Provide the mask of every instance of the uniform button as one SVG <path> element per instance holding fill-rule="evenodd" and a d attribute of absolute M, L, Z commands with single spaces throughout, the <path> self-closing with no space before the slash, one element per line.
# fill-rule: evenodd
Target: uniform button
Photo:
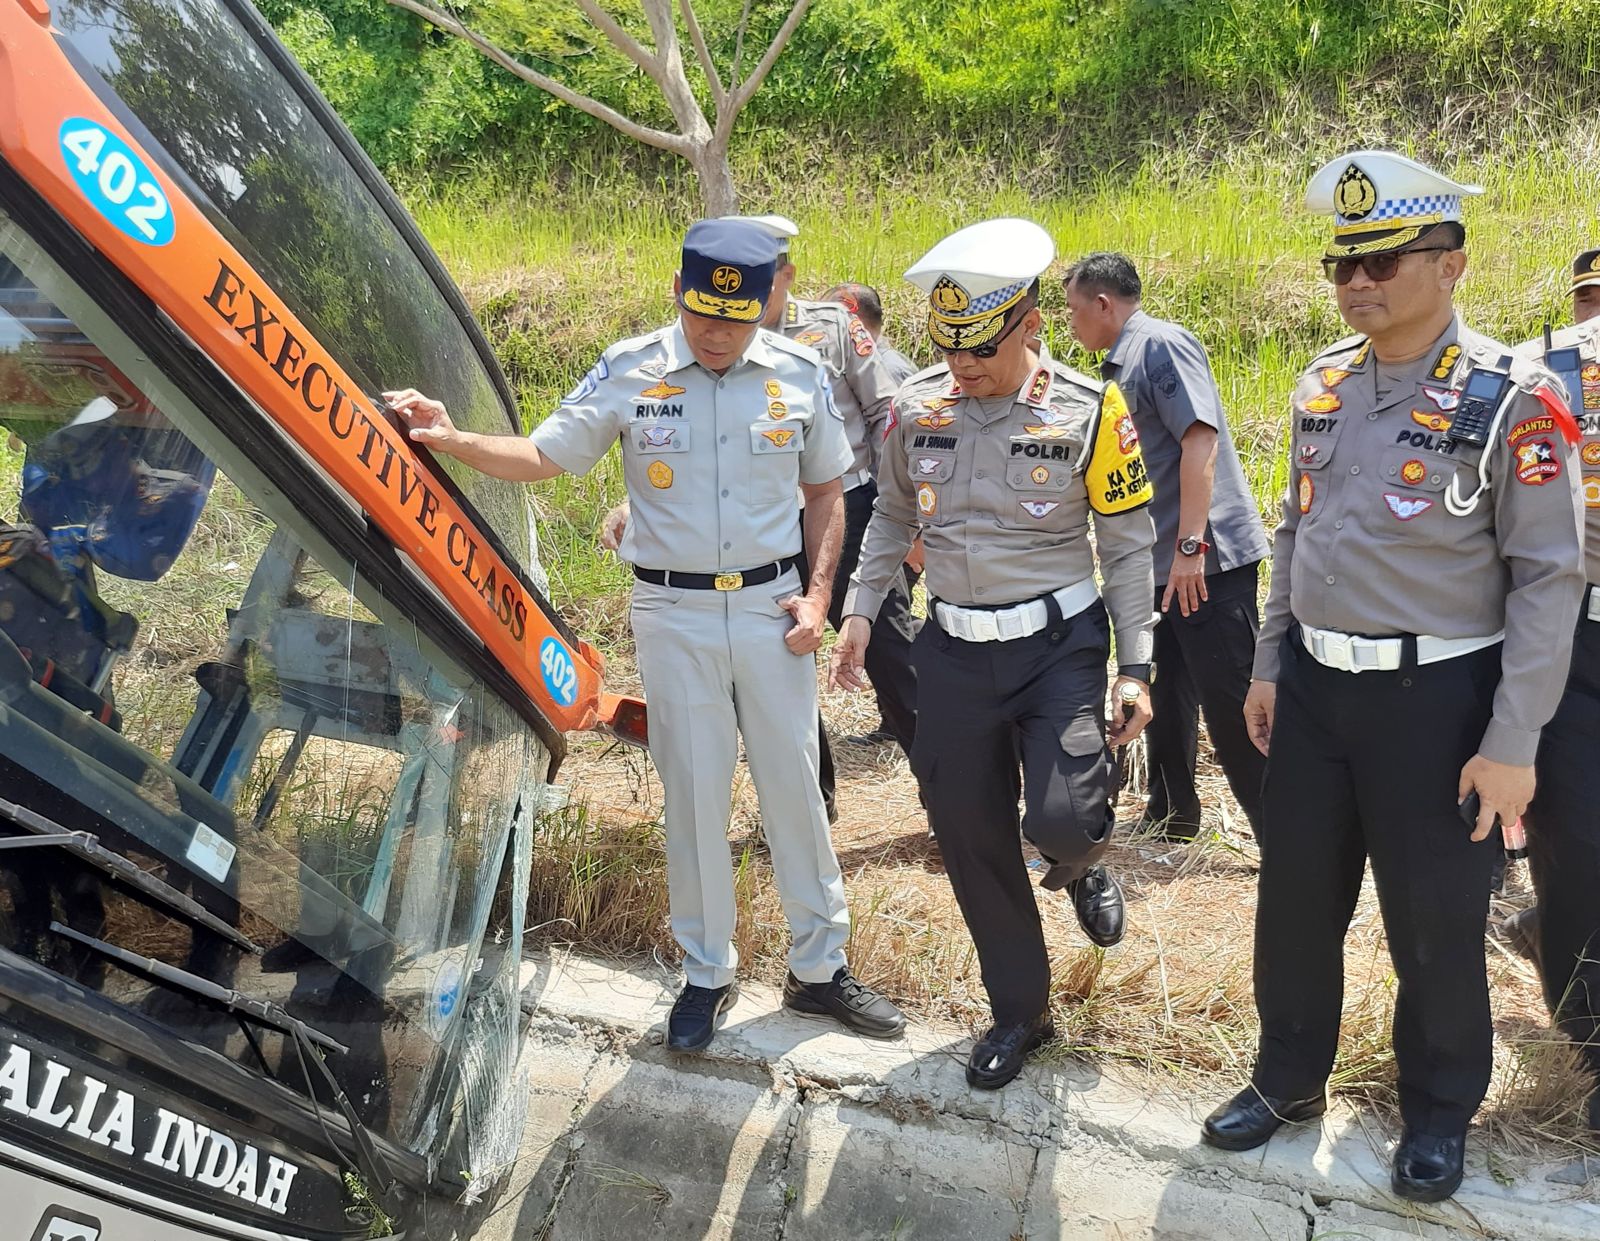
<path fill-rule="evenodd" d="M 1329 586 L 1336 584 L 1336 578 L 1332 575 L 1328 575 L 1325 579 L 1326 584 L 1331 585 Z"/>
<path fill-rule="evenodd" d="M 1337 530 L 1342 530 L 1345 523 L 1341 520 L 1337 520 L 1334 524 L 1334 528 Z"/>
<path fill-rule="evenodd" d="M 1394 477 L 1398 473 L 1396 467 L 1390 466 L 1387 472 L 1390 477 Z"/>
<path fill-rule="evenodd" d="M 726 499 L 729 495 L 729 490 L 724 488 L 721 492 L 721 496 Z"/>
<path fill-rule="evenodd" d="M 724 444 L 728 442 L 728 438 L 725 434 L 720 437 L 720 442 Z"/>
<path fill-rule="evenodd" d="M 980 595 L 985 593 L 985 588 L 980 586 L 975 588 L 975 593 Z"/>
<path fill-rule="evenodd" d="M 1361 471 L 1359 465 L 1353 465 L 1350 470 L 1351 475 L 1358 475 Z"/>
<path fill-rule="evenodd" d="M 1376 421 L 1378 416 L 1376 412 L 1372 412 L 1367 415 L 1368 421 Z"/>
<path fill-rule="evenodd" d="M 990 428 L 986 426 L 982 428 L 982 433 L 986 435 L 990 433 Z"/>
<path fill-rule="evenodd" d="M 1441 476 L 1436 474 L 1430 476 L 1430 483 L 1437 485 L 1441 480 Z"/>
<path fill-rule="evenodd" d="M 731 542 L 724 541 L 723 548 L 726 550 L 731 549 Z M 1330 582 L 1333 579 L 1329 578 Z"/>
<path fill-rule="evenodd" d="M 984 477 L 984 472 L 980 470 L 974 472 L 974 477 L 980 479 Z"/>
<path fill-rule="evenodd" d="M 717 388 L 722 389 L 726 387 L 726 379 L 721 379 L 718 381 Z"/>

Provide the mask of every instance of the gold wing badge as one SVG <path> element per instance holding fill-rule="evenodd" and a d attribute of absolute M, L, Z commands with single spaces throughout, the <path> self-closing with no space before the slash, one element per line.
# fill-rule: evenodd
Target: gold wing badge
<path fill-rule="evenodd" d="M 1115 382 L 1107 384 L 1103 395 L 1085 480 L 1090 507 L 1100 515 L 1113 515 L 1138 509 L 1150 501 L 1154 492 L 1142 458 L 1138 436 L 1126 402 Z"/>

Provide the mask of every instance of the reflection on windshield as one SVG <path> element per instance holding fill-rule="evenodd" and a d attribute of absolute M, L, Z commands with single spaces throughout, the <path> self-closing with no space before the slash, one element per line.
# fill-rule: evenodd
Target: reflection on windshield
<path fill-rule="evenodd" d="M 65 0 L 53 6 L 56 22 L 76 56 L 104 78 L 116 95 L 105 100 L 169 157 L 168 164 L 197 202 L 369 392 L 414 384 L 442 397 L 468 430 L 505 434 L 508 415 L 471 342 L 419 262 L 328 137 L 218 0 Z M 531 560 L 524 491 L 441 458 L 440 463 L 525 567 Z"/>
<path fill-rule="evenodd" d="M 0 850 L 0 945 L 158 1020 L 187 1039 L 304 1089 L 291 1042 L 269 1031 L 247 1031 L 214 1006 L 120 966 L 51 929 L 52 922 L 274 1002 L 351 1049 L 328 1060 L 364 1123 L 417 1150 L 442 1128 L 445 1051 L 461 1016 L 520 791 L 537 773 L 535 747 L 523 722 L 420 634 L 295 512 L 264 503 L 249 466 L 182 401 L 151 402 L 143 362 L 96 316 L 90 301 L 0 216 L 0 786 L 70 829 L 91 831 L 266 949 L 259 958 L 158 903 L 124 893 L 80 860 L 36 849 Z"/>

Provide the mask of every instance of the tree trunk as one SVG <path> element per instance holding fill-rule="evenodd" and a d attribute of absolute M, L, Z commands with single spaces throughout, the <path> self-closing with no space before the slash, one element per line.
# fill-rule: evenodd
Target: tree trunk
<path fill-rule="evenodd" d="M 698 177 L 703 212 L 708 219 L 738 213 L 739 202 L 730 167 L 727 139 L 715 137 L 696 147 L 689 159 Z"/>

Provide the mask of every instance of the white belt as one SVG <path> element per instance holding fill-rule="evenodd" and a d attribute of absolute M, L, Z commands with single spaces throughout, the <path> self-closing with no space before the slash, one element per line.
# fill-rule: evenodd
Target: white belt
<path fill-rule="evenodd" d="M 1300 624 L 1305 649 L 1320 663 L 1334 670 L 1357 673 L 1368 670 L 1393 671 L 1400 667 L 1403 639 L 1398 637 L 1369 638 Z M 1447 639 L 1421 635 L 1416 638 L 1418 664 L 1429 664 L 1453 658 L 1486 648 L 1504 640 L 1502 631 L 1488 636 Z"/>
<path fill-rule="evenodd" d="M 1050 620 L 1045 599 L 1040 598 L 997 610 L 965 608 L 941 602 L 934 604 L 938 623 L 945 633 L 967 642 L 1008 641 L 1030 636 L 1046 628 Z M 1092 577 L 1052 592 L 1064 618 L 1072 617 L 1091 605 L 1100 596 Z"/>
<path fill-rule="evenodd" d="M 1589 586 L 1587 592 L 1587 619 L 1591 621 L 1600 621 L 1600 586 Z"/>
<path fill-rule="evenodd" d="M 874 475 L 870 469 L 862 469 L 842 476 L 843 491 L 848 492 L 873 481 Z"/>

